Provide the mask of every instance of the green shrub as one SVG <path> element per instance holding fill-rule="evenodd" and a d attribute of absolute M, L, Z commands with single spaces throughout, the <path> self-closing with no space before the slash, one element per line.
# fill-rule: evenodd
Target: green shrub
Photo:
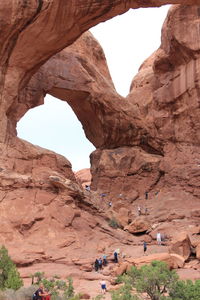
<path fill-rule="evenodd" d="M 67 278 L 68 282 L 68 284 L 64 292 L 64 299 L 65 299 L 67 300 L 72 298 L 73 296 L 74 298 L 74 291 L 73 282 L 72 278 L 68 277 L 70 278 Z"/>
<path fill-rule="evenodd" d="M 134 295 L 133 296 L 132 289 L 131 285 L 127 284 L 123 284 L 125 285 L 121 287 L 121 288 L 116 291 L 111 292 L 112 298 L 112 300 L 138 300 L 140 299 L 136 296 L 138 295 Z"/>
<path fill-rule="evenodd" d="M 12 261 L 8 254 L 8 252 L 7 250 L 3 245 L 0 249 L 0 289 L 3 290 L 7 288 L 8 289 L 12 289 L 16 290 L 23 286 L 23 282 L 17 269 L 15 264 Z"/>
<path fill-rule="evenodd" d="M 178 276 L 175 271 L 170 271 L 166 263 L 159 261 L 154 261 L 149 265 L 144 265 L 139 269 L 132 267 L 128 273 L 124 275 L 119 277 L 118 282 L 124 282 L 124 285 L 118 294 L 114 294 L 114 297 L 112 297 L 112 300 L 127 300 L 132 299 L 132 289 L 135 288 L 139 295 L 146 293 L 151 300 L 158 300 L 171 299 L 167 296 L 165 296 L 166 292 L 170 293 L 169 292 L 171 288 L 178 280 Z"/>
<path fill-rule="evenodd" d="M 185 281 L 180 281 L 180 280 L 176 282 L 175 282 L 172 287 L 169 293 L 169 294 L 171 297 L 171 299 L 182 300 L 199 300 L 200 298 L 200 280 L 193 281 L 189 280 Z"/>
<path fill-rule="evenodd" d="M 115 228 L 120 228 L 120 226 L 118 222 L 115 218 L 111 218 L 113 219 L 110 219 L 108 223 L 110 227 L 114 228 L 117 229 Z"/>

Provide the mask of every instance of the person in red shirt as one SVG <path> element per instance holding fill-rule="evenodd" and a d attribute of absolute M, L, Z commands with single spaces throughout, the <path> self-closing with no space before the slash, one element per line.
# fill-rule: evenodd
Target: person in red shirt
<path fill-rule="evenodd" d="M 41 283 L 37 292 L 38 292 L 38 299 L 41 300 L 50 300 L 50 294 L 44 290 L 44 285 Z"/>

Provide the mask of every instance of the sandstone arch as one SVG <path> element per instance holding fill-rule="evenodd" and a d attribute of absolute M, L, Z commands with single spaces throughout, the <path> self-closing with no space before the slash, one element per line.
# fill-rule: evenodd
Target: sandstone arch
<path fill-rule="evenodd" d="M 70 164 L 65 158 L 16 138 L 15 127 L 18 120 L 29 108 L 42 103 L 44 94 L 48 92 L 68 101 L 73 100 L 71 104 L 82 122 L 87 136 L 99 149 L 92 155 L 93 188 L 98 190 L 107 189 L 112 192 L 112 196 L 116 203 L 116 209 L 120 210 L 124 204 L 131 206 L 133 201 L 147 189 L 153 193 L 162 187 L 164 191 L 159 198 L 157 210 L 161 202 L 166 212 L 166 194 L 170 192 L 176 193 L 170 205 L 178 206 L 176 202 L 181 197 L 181 206 L 190 204 L 195 210 L 198 205 L 196 200 L 200 194 L 199 182 L 200 172 L 198 163 L 200 159 L 199 140 L 199 55 L 199 6 L 176 6 L 172 9 L 163 29 L 163 38 L 161 48 L 143 64 L 139 73 L 133 81 L 130 95 L 125 99 L 117 95 L 113 87 L 107 69 L 99 52 L 100 74 L 95 85 L 79 58 L 79 67 L 83 73 L 82 82 L 78 82 L 74 72 L 74 82 L 68 81 L 57 71 L 58 80 L 42 81 L 44 74 L 48 74 L 52 62 L 61 60 L 70 49 L 54 57 L 36 73 L 27 86 L 29 79 L 49 57 L 70 44 L 84 31 L 92 25 L 125 11 L 132 7 L 161 5 L 167 3 L 200 4 L 200 1 L 107 1 L 80 1 L 29 1 L 29 5 L 25 7 L 18 6 L 13 9 L 11 0 L 5 3 L 5 10 L 0 11 L 3 15 L 2 22 L 7 25 L 2 33 L 1 54 L 2 71 L 1 75 L 0 138 L 1 163 L 0 170 L 0 207 L 4 214 L 0 220 L 1 230 L 0 241 L 23 255 L 14 259 L 19 264 L 31 264 L 37 261 L 51 262 L 58 259 L 57 251 L 61 258 L 69 253 L 68 246 L 73 253 L 79 247 L 87 250 L 85 246 L 96 231 L 103 237 L 107 234 L 107 227 L 98 228 L 98 221 L 94 220 L 91 203 L 85 203 L 83 194 L 76 186 Z M 87 100 L 89 114 L 97 112 L 95 126 L 91 129 L 91 120 L 86 119 L 78 105 Z M 54 242 L 50 251 L 41 250 L 33 241 L 41 241 L 48 250 L 49 243 Z M 58 182 L 65 192 L 58 192 L 48 178 Z M 62 16 L 63 23 L 52 25 L 57 14 Z M 118 202 L 116 197 L 123 188 L 124 203 Z M 67 2 L 66 12 L 70 17 L 66 20 L 62 13 L 62 6 Z M 113 242 L 120 243 L 124 236 L 111 237 Z M 90 249 L 98 249 L 97 240 L 90 243 Z M 40 25 L 46 25 L 46 29 L 40 33 Z M 11 10 L 17 17 L 7 20 L 8 16 L 12 17 Z M 45 40 L 49 47 L 44 46 L 41 41 Z M 32 252 L 37 254 L 33 257 L 30 253 L 30 246 Z M 68 182 L 74 187 L 70 191 Z M 34 47 L 37 43 L 36 57 Z M 95 65 L 89 60 L 90 67 Z M 188 220 L 192 216 L 187 212 Z M 28 49 L 32 54 L 28 56 Z M 130 242 L 129 236 L 126 242 Z M 58 38 L 63 35 L 63 39 Z"/>

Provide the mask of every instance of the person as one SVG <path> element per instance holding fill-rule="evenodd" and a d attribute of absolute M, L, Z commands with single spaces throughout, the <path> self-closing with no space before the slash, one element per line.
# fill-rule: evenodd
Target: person
<path fill-rule="evenodd" d="M 99 258 L 98 260 L 99 266 L 100 271 L 102 268 L 103 262 L 101 258 Z"/>
<path fill-rule="evenodd" d="M 107 290 L 106 286 L 106 282 L 103 280 L 101 281 L 100 282 L 101 288 L 101 292 L 105 294 Z"/>
<path fill-rule="evenodd" d="M 161 245 L 162 241 L 161 240 L 161 233 L 157 233 L 157 241 L 158 245 Z"/>
<path fill-rule="evenodd" d="M 142 207 L 138 206 L 138 216 L 142 215 L 141 214 L 141 208 Z"/>
<path fill-rule="evenodd" d="M 39 285 L 39 289 L 34 293 L 33 298 L 35 300 L 50 300 L 50 294 L 44 290 L 44 285 L 42 283 Z"/>
<path fill-rule="evenodd" d="M 105 199 L 103 198 L 106 197 L 106 193 L 101 193 L 100 196 L 101 196 L 101 200 Z"/>
<path fill-rule="evenodd" d="M 118 254 L 116 250 L 114 253 L 114 262 L 117 263 L 118 263 Z"/>
<path fill-rule="evenodd" d="M 97 258 L 95 261 L 94 268 L 95 266 L 95 271 L 98 272 L 99 268 L 99 260 Z"/>
<path fill-rule="evenodd" d="M 148 200 L 148 192 L 145 192 L 145 199 Z"/>
<path fill-rule="evenodd" d="M 89 185 L 85 185 L 85 189 L 86 191 L 90 191 L 90 186 Z"/>
<path fill-rule="evenodd" d="M 144 254 L 147 250 L 147 244 L 145 240 L 143 243 Z"/>
<path fill-rule="evenodd" d="M 112 206 L 112 202 L 110 201 L 108 204 L 109 208 L 110 207 Z"/>
<path fill-rule="evenodd" d="M 104 253 L 103 258 L 103 266 L 107 266 L 108 263 L 107 258 L 107 257 Z"/>

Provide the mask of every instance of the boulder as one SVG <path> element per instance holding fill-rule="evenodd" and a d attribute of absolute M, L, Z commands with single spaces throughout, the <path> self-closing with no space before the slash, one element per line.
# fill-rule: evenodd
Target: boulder
<path fill-rule="evenodd" d="M 89 168 L 85 168 L 85 169 L 80 170 L 76 172 L 75 171 L 75 176 L 78 182 L 85 188 L 86 185 L 90 186 L 91 182 L 91 173 Z"/>
<path fill-rule="evenodd" d="M 134 234 L 135 233 L 140 233 L 148 231 L 151 227 L 150 223 L 149 222 L 146 218 L 140 216 L 138 217 L 130 224 L 124 228 L 125 230 L 129 231 L 129 232 Z"/>
<path fill-rule="evenodd" d="M 127 262 L 121 262 L 123 263 L 119 263 L 121 264 L 113 270 L 113 271 L 115 275 L 115 276 L 119 276 L 124 274 L 127 270 L 129 266 L 129 263 Z"/>
<path fill-rule="evenodd" d="M 156 253 L 158 254 L 154 254 L 146 256 L 145 256 L 138 258 L 131 258 L 127 259 L 128 262 L 133 265 L 137 267 L 139 267 L 146 264 L 150 264 L 151 262 L 156 260 L 159 261 L 163 261 L 167 263 L 170 269 L 174 269 L 181 268 L 184 266 L 185 259 L 181 256 L 176 254 L 164 253 Z"/>
<path fill-rule="evenodd" d="M 172 241 L 171 244 L 169 251 L 170 253 L 174 253 L 182 256 L 186 260 L 188 259 L 191 253 L 191 244 L 190 239 L 187 233 L 186 232 L 182 232 L 175 236 Z"/>

